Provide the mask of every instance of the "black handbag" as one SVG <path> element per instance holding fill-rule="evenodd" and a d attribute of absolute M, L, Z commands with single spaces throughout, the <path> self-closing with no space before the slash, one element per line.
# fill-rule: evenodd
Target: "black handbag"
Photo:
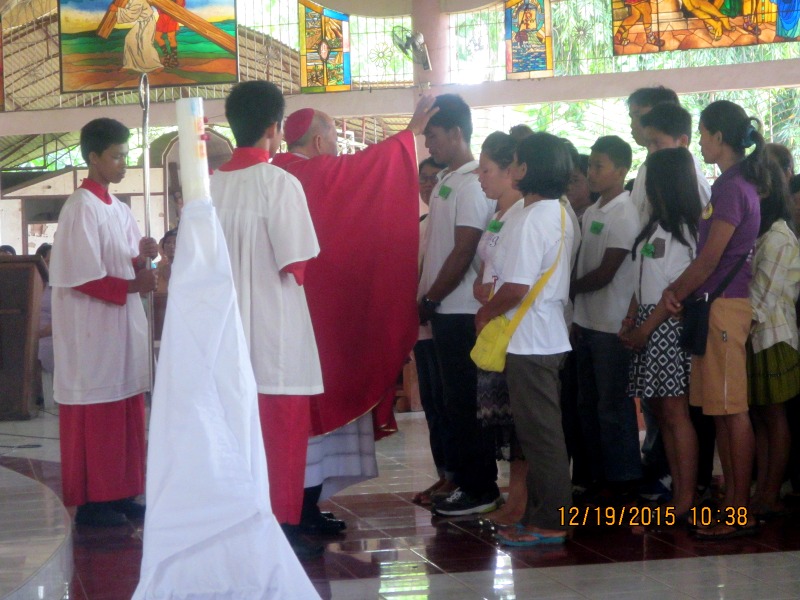
<path fill-rule="evenodd" d="M 683 311 L 683 327 L 679 341 L 680 347 L 693 355 L 703 356 L 706 351 L 709 327 L 710 307 L 714 300 L 722 294 L 745 263 L 750 253 L 746 253 L 734 266 L 712 294 L 706 293 L 701 296 L 685 300 Z"/>

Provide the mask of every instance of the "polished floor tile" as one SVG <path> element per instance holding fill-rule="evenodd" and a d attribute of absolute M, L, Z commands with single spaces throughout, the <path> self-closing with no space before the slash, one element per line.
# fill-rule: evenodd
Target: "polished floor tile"
<path fill-rule="evenodd" d="M 562 546 L 519 549 L 502 547 L 471 517 L 444 519 L 432 515 L 430 510 L 410 503 L 414 493 L 434 483 L 435 473 L 427 446 L 427 428 L 421 413 L 399 415 L 400 432 L 377 443 L 380 477 L 345 490 L 323 504 L 349 525 L 342 535 L 315 538 L 327 548 L 322 557 L 304 562 L 307 574 L 324 600 L 422 599 L 445 600 L 601 599 L 686 600 L 784 599 L 800 597 L 800 511 L 767 524 L 757 537 L 721 542 L 700 542 L 682 528 L 604 527 L 577 528 L 572 539 Z M 140 523 L 106 530 L 72 527 L 71 551 L 74 570 L 69 592 L 69 600 L 128 600 L 137 584 L 142 547 L 142 527 Z M 49 487 L 54 498 L 61 494 L 57 416 L 44 413 L 28 422 L 0 423 L 0 465 Z M 4 582 L 27 573 L 18 549 L 24 547 L 26 557 L 42 559 L 51 548 L 41 536 L 59 520 L 41 515 L 24 490 L 2 488 L 0 496 L 0 526 L 10 518 L 16 522 L 18 530 L 0 528 L 0 591 Z M 500 485 L 507 486 L 508 464 L 500 464 Z M 7 510 L 7 502 L 16 501 L 13 510 Z"/>

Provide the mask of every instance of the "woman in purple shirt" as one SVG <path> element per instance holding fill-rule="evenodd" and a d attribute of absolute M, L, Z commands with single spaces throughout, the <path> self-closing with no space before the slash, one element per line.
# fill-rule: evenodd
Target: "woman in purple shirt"
<path fill-rule="evenodd" d="M 759 231 L 760 219 L 760 193 L 768 188 L 763 136 L 757 131 L 758 120 L 748 116 L 740 106 L 728 101 L 717 101 L 709 105 L 701 114 L 699 127 L 701 152 L 706 163 L 716 164 L 722 172 L 713 185 L 711 199 L 701 217 L 697 257 L 678 279 L 665 290 L 662 301 L 673 314 L 679 314 L 684 299 L 715 293 L 728 275 L 738 269 L 728 284 L 711 304 L 707 348 L 704 356 L 692 356 L 690 387 L 690 404 L 702 407 L 704 414 L 713 416 L 717 432 L 717 445 L 726 485 L 725 499 L 721 505 L 720 523 L 698 530 L 698 539 L 723 539 L 757 533 L 757 520 L 747 512 L 754 454 L 754 436 L 748 413 L 745 344 L 749 333 L 752 316 L 748 288 L 751 277 L 750 259 L 751 253 Z M 746 149 L 752 146 L 754 150 L 745 157 Z"/>

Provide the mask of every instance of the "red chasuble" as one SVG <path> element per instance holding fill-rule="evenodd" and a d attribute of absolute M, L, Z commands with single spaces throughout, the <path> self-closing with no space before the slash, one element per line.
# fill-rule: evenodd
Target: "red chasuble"
<path fill-rule="evenodd" d="M 312 436 L 328 433 L 373 410 L 376 440 L 397 430 L 392 409 L 396 381 L 417 338 L 418 322 L 416 299 L 418 276 L 417 262 L 419 238 L 418 211 L 419 196 L 415 141 L 412 132 L 404 131 L 361 152 L 337 157 L 326 155 L 309 159 L 293 154 L 277 154 L 271 162 L 297 177 L 303 186 L 321 250 L 318 257 L 308 263 L 304 285 L 320 357 L 325 392 L 312 398 Z"/>

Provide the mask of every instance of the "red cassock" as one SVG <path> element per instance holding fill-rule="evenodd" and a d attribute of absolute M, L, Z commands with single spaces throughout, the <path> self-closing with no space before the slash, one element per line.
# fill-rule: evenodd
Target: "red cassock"
<path fill-rule="evenodd" d="M 309 159 L 293 154 L 277 154 L 271 162 L 297 177 L 303 186 L 321 250 L 319 256 L 308 263 L 304 285 L 320 357 L 325 393 L 312 397 L 312 436 L 328 433 L 373 410 L 376 440 L 397 430 L 392 409 L 396 381 L 417 338 L 418 322 L 416 299 L 418 277 L 419 197 L 415 142 L 412 132 L 405 131 L 353 155 L 334 156 L 324 155 Z"/>

